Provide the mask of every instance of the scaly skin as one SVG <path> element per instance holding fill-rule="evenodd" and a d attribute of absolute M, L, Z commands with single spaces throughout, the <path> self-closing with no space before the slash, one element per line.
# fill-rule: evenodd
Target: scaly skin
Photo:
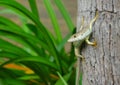
<path fill-rule="evenodd" d="M 86 41 L 87 44 L 94 46 L 96 45 L 96 42 L 90 42 L 89 39 L 90 35 L 92 32 L 92 26 L 95 21 L 98 17 L 98 12 L 97 10 L 95 18 L 92 20 L 91 21 L 89 25 L 85 27 L 84 26 L 84 17 L 82 20 L 82 25 L 77 33 L 73 34 L 68 41 L 69 42 L 73 42 L 74 46 L 74 51 L 77 58 L 77 62 L 76 75 L 76 80 L 75 85 L 79 85 L 80 75 L 81 72 L 82 74 L 82 66 L 80 66 L 82 62 L 79 62 L 84 60 L 84 57 L 79 53 L 81 52 L 80 48 L 83 42 Z"/>

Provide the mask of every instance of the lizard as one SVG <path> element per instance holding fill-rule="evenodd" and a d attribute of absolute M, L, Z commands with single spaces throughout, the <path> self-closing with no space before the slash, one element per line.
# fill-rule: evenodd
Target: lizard
<path fill-rule="evenodd" d="M 81 53 L 81 49 L 80 49 L 84 41 L 89 45 L 96 46 L 96 41 L 92 42 L 89 40 L 90 36 L 92 32 L 92 26 L 94 22 L 95 22 L 98 17 L 98 11 L 96 11 L 96 15 L 95 15 L 94 19 L 91 20 L 89 24 L 85 27 L 84 24 L 84 16 L 82 19 L 82 23 L 79 29 L 78 28 L 78 32 L 72 35 L 68 40 L 68 42 L 73 42 L 74 47 L 74 51 L 76 58 L 77 56 L 77 61 L 76 74 L 75 85 L 79 85 L 80 75 L 82 71 L 82 66 L 79 66 L 83 63 L 80 63 L 86 59 L 81 55 L 80 51 Z"/>

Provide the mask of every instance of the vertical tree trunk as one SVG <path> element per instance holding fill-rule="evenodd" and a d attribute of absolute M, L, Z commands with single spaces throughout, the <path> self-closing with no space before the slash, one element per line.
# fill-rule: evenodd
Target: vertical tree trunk
<path fill-rule="evenodd" d="M 120 0 L 78 0 L 78 10 L 77 25 L 78 29 L 80 27 L 80 23 L 83 15 L 85 18 L 85 25 L 86 25 L 94 18 L 96 9 L 99 11 L 99 17 L 93 26 L 93 32 L 91 37 L 91 41 L 95 39 L 97 42 L 97 47 L 93 47 L 88 45 L 85 45 L 84 49 L 82 50 L 82 54 L 85 58 L 85 62 L 82 64 L 83 68 L 83 85 L 120 85 Z"/>

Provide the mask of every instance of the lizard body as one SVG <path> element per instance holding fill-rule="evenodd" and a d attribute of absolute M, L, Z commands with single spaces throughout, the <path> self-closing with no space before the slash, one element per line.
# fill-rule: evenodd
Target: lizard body
<path fill-rule="evenodd" d="M 96 42 L 90 42 L 89 39 L 90 35 L 92 32 L 92 26 L 95 21 L 98 17 L 98 12 L 97 10 L 95 18 L 92 20 L 91 21 L 89 25 L 85 27 L 84 26 L 84 17 L 82 20 L 82 24 L 80 28 L 77 33 L 73 34 L 68 41 L 69 42 L 73 42 L 74 48 L 74 52 L 77 58 L 77 62 L 76 75 L 76 79 L 75 83 L 77 83 L 74 85 L 79 85 L 80 75 L 80 74 L 82 71 L 82 64 L 81 66 L 82 62 L 81 61 L 85 58 L 81 55 L 80 51 L 81 53 L 80 48 L 81 46 L 84 41 L 86 41 L 87 44 L 92 45 L 96 45 Z"/>

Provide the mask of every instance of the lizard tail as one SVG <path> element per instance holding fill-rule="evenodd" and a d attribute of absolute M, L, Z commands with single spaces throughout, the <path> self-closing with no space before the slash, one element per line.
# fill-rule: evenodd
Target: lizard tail
<path fill-rule="evenodd" d="M 98 11 L 96 11 L 96 15 L 92 21 L 91 19 L 90 25 L 90 29 L 92 29 L 92 25 L 96 20 L 97 19 L 99 14 L 98 15 Z"/>
<path fill-rule="evenodd" d="M 84 26 L 84 17 L 83 15 L 82 20 L 81 26 L 79 30 L 80 31 Z"/>

